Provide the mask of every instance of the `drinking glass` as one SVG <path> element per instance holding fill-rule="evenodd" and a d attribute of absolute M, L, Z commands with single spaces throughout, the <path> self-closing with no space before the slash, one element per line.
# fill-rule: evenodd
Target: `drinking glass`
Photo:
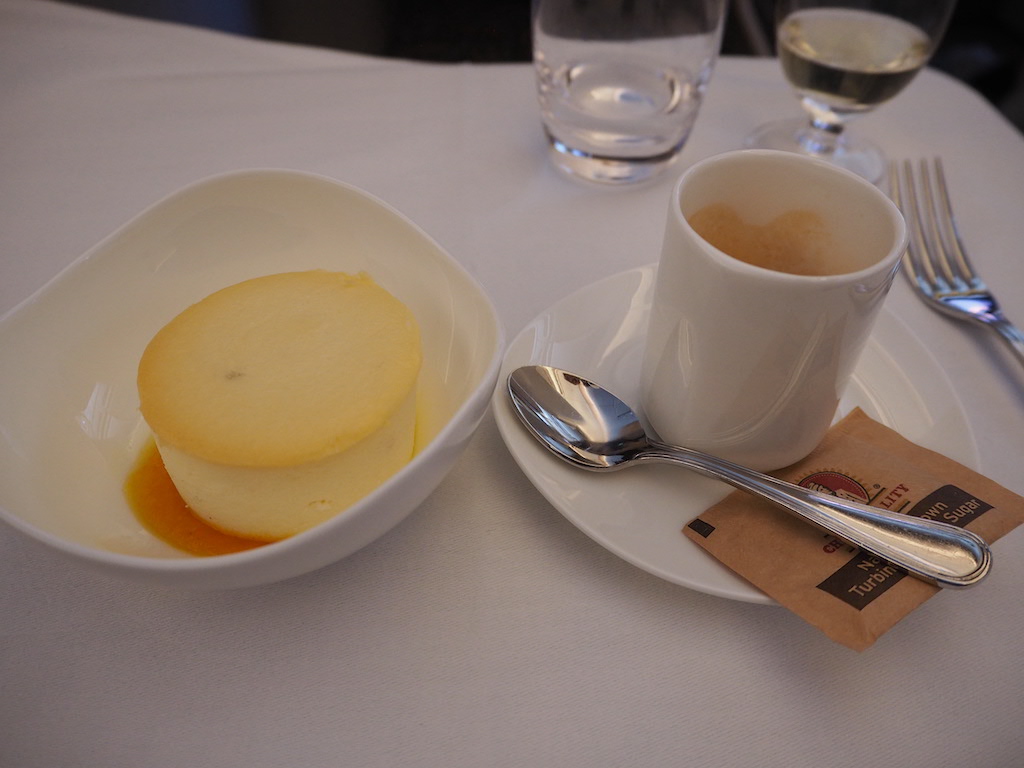
<path fill-rule="evenodd" d="M 532 41 L 541 116 L 555 166 L 571 176 L 609 184 L 637 182 L 654 176 L 673 162 L 691 131 L 720 47 L 725 0 L 532 0 Z"/>
<path fill-rule="evenodd" d="M 747 147 L 788 150 L 816 156 L 852 171 L 875 183 L 884 176 L 886 162 L 884 152 L 872 143 L 847 132 L 846 123 L 898 95 L 928 61 L 943 36 L 956 0 L 777 0 L 776 7 L 777 50 L 784 76 L 796 91 L 809 118 L 764 124 L 746 139 Z"/>

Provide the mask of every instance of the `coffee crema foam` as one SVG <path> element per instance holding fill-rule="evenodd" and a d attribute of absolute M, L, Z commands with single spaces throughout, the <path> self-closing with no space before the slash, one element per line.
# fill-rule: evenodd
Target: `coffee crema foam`
<path fill-rule="evenodd" d="M 700 209 L 687 218 L 698 235 L 715 247 L 736 259 L 755 266 L 796 275 L 817 276 L 840 274 L 856 270 L 853 262 L 839 245 L 820 215 L 811 210 L 796 209 L 783 213 L 765 225 L 747 223 L 732 206 L 724 203 L 712 203 Z"/>

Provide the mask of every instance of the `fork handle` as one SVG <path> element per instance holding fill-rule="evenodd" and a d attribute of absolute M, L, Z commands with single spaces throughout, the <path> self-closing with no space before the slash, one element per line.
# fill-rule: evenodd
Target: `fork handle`
<path fill-rule="evenodd" d="M 1024 365 L 1024 334 L 1011 323 L 1003 317 L 998 317 L 991 325 L 1007 343 L 1020 362 Z"/>

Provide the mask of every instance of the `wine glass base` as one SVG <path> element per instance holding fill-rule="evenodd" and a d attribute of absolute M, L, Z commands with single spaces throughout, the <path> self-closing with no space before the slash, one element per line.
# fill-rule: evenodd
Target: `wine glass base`
<path fill-rule="evenodd" d="M 886 171 L 886 158 L 881 149 L 870 141 L 851 136 L 846 132 L 835 134 L 816 129 L 805 119 L 792 119 L 765 124 L 757 129 L 745 139 L 744 146 L 748 148 L 770 149 L 794 152 L 818 158 L 853 172 L 875 184 L 882 180 Z"/>

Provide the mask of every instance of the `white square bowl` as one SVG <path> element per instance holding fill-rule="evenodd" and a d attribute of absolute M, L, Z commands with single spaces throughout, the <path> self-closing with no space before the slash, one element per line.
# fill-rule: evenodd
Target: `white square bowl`
<path fill-rule="evenodd" d="M 307 572 L 347 556 L 394 527 L 424 500 L 454 464 L 486 411 L 503 352 L 503 332 L 490 299 L 458 263 L 412 223 L 384 203 L 355 188 L 314 175 L 281 170 L 253 170 L 217 176 L 185 188 L 151 207 L 76 261 L 40 291 L 0 319 L 0 518 L 17 530 L 85 564 L 119 576 L 193 588 L 233 588 L 271 582 Z M 420 450 L 410 463 L 372 494 L 321 525 L 285 540 L 242 553 L 195 558 L 163 543 L 143 529 L 125 500 L 123 484 L 150 433 L 139 412 L 135 379 L 138 361 L 149 339 L 179 311 L 222 287 L 261 275 L 310 269 L 367 273 L 411 308 L 420 324 L 425 362 L 420 381 L 422 409 Z"/>

